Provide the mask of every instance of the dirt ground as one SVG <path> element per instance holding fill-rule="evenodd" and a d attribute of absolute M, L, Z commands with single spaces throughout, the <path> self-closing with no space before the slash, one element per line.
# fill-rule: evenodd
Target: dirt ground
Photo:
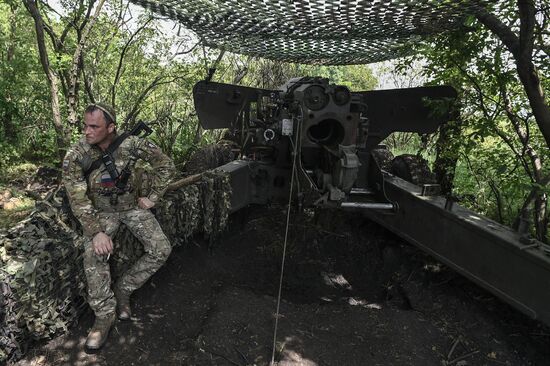
<path fill-rule="evenodd" d="M 550 330 L 518 313 L 489 294 L 358 214 L 307 211 L 293 216 L 287 253 L 275 357 L 279 365 L 458 365 L 550 365 Z M 117 322 L 105 347 L 96 354 L 87 354 L 82 347 L 93 320 L 91 312 L 86 313 L 70 333 L 35 347 L 17 366 L 47 365 L 268 365 L 271 359 L 277 293 L 286 213 L 282 207 L 261 208 L 257 207 L 233 216 L 227 233 L 213 247 L 201 239 L 175 249 L 167 263 L 147 284 L 133 295 L 134 317 L 130 322 Z"/>

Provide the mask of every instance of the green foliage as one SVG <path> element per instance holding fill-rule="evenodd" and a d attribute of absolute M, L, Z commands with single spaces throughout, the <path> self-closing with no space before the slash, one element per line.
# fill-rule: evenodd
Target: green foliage
<path fill-rule="evenodd" d="M 445 34 L 418 48 L 422 55 L 402 61 L 395 69 L 412 78 L 411 66 L 415 65 L 421 79 L 429 79 L 431 84 L 451 84 L 458 90 L 462 106 L 459 131 L 462 135 L 452 153 L 458 155 L 456 191 L 462 195 L 479 194 L 480 198 L 471 204 L 475 208 L 505 222 L 511 222 L 531 189 L 539 184 L 535 178 L 530 151 L 540 155 L 543 165 L 542 174 L 550 174 L 545 164 L 550 156 L 533 118 L 512 58 L 496 37 L 473 18 L 468 17 L 462 31 Z M 120 129 L 129 128 L 138 120 L 148 121 L 156 131 L 152 138 L 181 165 L 196 148 L 220 138 L 220 131 L 202 131 L 195 115 L 191 92 L 194 83 L 206 76 L 207 70 L 219 55 L 219 51 L 197 47 L 183 55 L 176 55 L 176 44 L 181 43 L 183 48 L 191 49 L 194 39 L 168 34 L 160 21 L 152 19 L 149 13 L 130 14 L 123 3 L 108 2 L 92 29 L 83 51 L 83 71 L 79 76 L 78 100 L 79 110 L 92 100 L 115 104 Z M 0 0 L 0 113 L 0 168 L 3 172 L 9 167 L 27 161 L 43 164 L 59 164 L 56 144 L 57 135 L 53 128 L 49 89 L 38 55 L 33 20 L 20 2 L 9 0 Z M 291 64 L 258 59 L 227 53 L 218 66 L 213 80 L 271 89 L 276 88 L 292 77 L 307 76 L 328 77 L 332 83 L 346 85 L 353 90 L 371 90 L 379 83 L 371 68 L 363 65 L 332 67 Z M 61 0 L 60 15 L 41 5 L 40 9 L 51 30 L 59 37 L 66 30 L 63 43 L 54 44 L 49 36 L 45 38 L 52 70 L 63 80 L 70 68 L 79 37 L 69 23 L 86 15 L 89 1 Z M 432 162 L 435 157 L 435 139 L 423 140 L 419 136 L 403 133 L 391 137 L 385 142 L 395 151 L 422 154 Z M 539 14 L 534 60 L 539 71 L 544 90 L 548 90 L 550 64 L 543 43 L 543 16 Z M 514 31 L 518 30 L 518 15 L 515 1 L 507 0 L 499 3 L 493 12 Z M 67 85 L 62 83 L 59 91 L 63 121 L 67 120 Z M 527 141 L 521 140 L 509 117 L 510 112 L 519 122 L 519 130 L 528 133 Z M 79 126 L 66 124 L 75 141 L 80 135 Z M 503 108 L 509 104 L 508 115 Z M 507 95 L 509 103 L 502 96 Z"/>
<path fill-rule="evenodd" d="M 219 139 L 220 132 L 201 130 L 195 115 L 191 92 L 193 85 L 206 76 L 206 66 L 210 66 L 220 51 L 197 48 L 183 56 L 176 56 L 175 45 L 185 39 L 168 33 L 160 21 L 152 19 L 149 13 L 130 14 L 125 4 L 108 2 L 91 30 L 83 51 L 83 72 L 79 75 L 78 98 L 79 110 L 92 101 L 106 102 L 115 105 L 120 131 L 129 128 L 138 120 L 148 121 L 156 132 L 151 138 L 177 161 L 182 164 L 193 150 L 204 144 Z M 7 52 L 0 53 L 0 69 L 5 77 L 0 80 L 0 152 L 3 158 L 0 162 L 1 169 L 27 161 L 58 165 L 57 134 L 53 128 L 50 90 L 39 58 L 34 30 L 34 22 L 22 4 L 7 0 L 0 0 L 0 47 Z M 233 82 L 240 68 L 248 71 L 241 84 L 274 89 L 292 77 L 307 75 L 329 77 L 333 83 L 348 85 L 353 90 L 373 89 L 377 81 L 367 66 L 327 67 L 297 65 L 249 58 L 228 53 L 219 66 L 214 78 L 221 81 Z M 68 22 L 81 22 L 86 15 L 89 1 L 64 0 L 59 2 L 58 14 L 39 3 L 39 8 L 54 37 L 46 36 L 46 45 L 51 69 L 61 80 L 59 87 L 62 118 L 74 141 L 82 135 L 79 126 L 67 124 L 68 78 L 79 36 Z M 191 48 L 192 40 L 188 39 L 186 48 Z M 53 39 L 61 40 L 63 34 L 63 42 L 54 43 Z"/>
<path fill-rule="evenodd" d="M 511 226 L 522 203 L 525 192 L 530 190 L 531 186 L 529 179 L 521 169 L 513 155 L 507 153 L 506 148 L 498 138 L 487 138 L 484 142 L 480 142 L 483 154 L 476 150 L 468 155 L 463 155 L 459 162 L 455 181 L 456 185 L 455 194 L 465 198 L 465 202 L 478 212 Z"/>
<path fill-rule="evenodd" d="M 302 75 L 319 76 L 329 78 L 330 82 L 335 84 L 346 85 L 352 90 L 357 91 L 371 90 L 375 88 L 378 83 L 377 79 L 373 74 L 371 68 L 365 65 L 330 66 L 322 66 L 300 65 L 297 71 Z"/>
<path fill-rule="evenodd" d="M 325 66 L 298 64 L 275 61 L 263 59 L 254 59 L 244 56 L 231 54 L 226 56 L 225 60 L 218 68 L 215 75 L 216 81 L 228 83 L 234 83 L 236 75 L 243 74 L 244 76 L 240 82 L 241 85 L 270 89 L 275 89 L 283 84 L 292 78 L 299 77 L 308 76 L 312 77 L 316 76 L 328 78 L 332 84 L 345 85 L 354 91 L 371 90 L 375 88 L 378 81 L 372 70 L 368 65 Z M 213 55 L 209 58 L 214 58 L 218 55 Z"/>
<path fill-rule="evenodd" d="M 197 60 L 169 59 L 175 41 L 174 37 L 165 34 L 160 23 L 144 13 L 130 23 L 123 20 L 131 17 L 124 4 L 109 3 L 92 29 L 83 53 L 84 72 L 80 76 L 78 99 L 80 110 L 91 101 L 102 101 L 114 104 L 116 108 L 120 129 L 130 128 L 138 119 L 153 121 L 153 127 L 164 130 L 152 137 L 172 154 L 185 154 L 188 147 L 180 144 L 193 144 L 195 140 L 177 138 L 181 132 L 185 136 L 193 136 L 197 128 L 197 122 L 193 115 L 191 88 L 203 75 L 202 63 Z M 49 164 L 59 164 L 56 141 L 57 135 L 53 128 L 49 89 L 43 69 L 39 61 L 33 20 L 21 3 L 5 0 L 0 1 L 0 71 L 3 76 L 0 81 L 0 169 L 4 170 L 11 166 L 27 161 Z M 54 45 L 50 36 L 45 39 L 51 68 L 64 83 L 59 84 L 62 119 L 67 122 L 67 104 L 68 90 L 65 81 L 71 66 L 77 42 L 77 33 L 67 24 L 77 18 L 77 14 L 84 16 L 89 2 L 60 1 L 60 16 L 43 6 L 39 7 L 46 22 L 58 38 L 66 29 L 64 42 Z M 65 128 L 72 133 L 72 141 L 76 141 L 81 135 L 80 126 L 66 123 Z M 171 133 L 164 131 L 166 121 L 171 121 Z"/>
<path fill-rule="evenodd" d="M 34 25 L 23 6 L 18 2 L 12 2 L 0 1 L 0 76 L 0 140 L 0 171 L 23 160 L 27 157 L 34 158 L 36 151 L 41 148 L 44 141 L 37 142 L 37 135 L 47 130 L 51 113 L 48 109 L 48 92 L 35 48 L 34 34 L 28 29 L 34 29 Z M 41 156 L 47 159 L 51 157 L 47 152 Z"/>
<path fill-rule="evenodd" d="M 0 184 L 7 184 L 21 177 L 29 176 L 35 173 L 38 168 L 38 166 L 32 163 L 23 163 L 16 165 L 12 165 L 4 170 L 2 175 L 0 178 Z"/>
<path fill-rule="evenodd" d="M 475 19 L 468 18 L 465 25 L 469 29 L 446 34 L 421 47 L 421 55 L 404 61 L 399 66 L 400 71 L 407 73 L 415 62 L 423 64 L 423 75 L 433 84 L 451 84 L 458 90 L 461 106 L 460 135 L 456 152 L 459 158 L 456 171 L 455 192 L 471 199 L 466 201 L 476 210 L 506 224 L 513 222 L 528 195 L 537 184 L 537 174 L 544 176 L 550 173 L 545 163 L 550 158 L 550 154 L 534 118 L 523 87 L 518 78 L 515 61 L 499 39 Z M 519 17 L 515 1 L 507 0 L 499 3 L 494 12 L 500 20 L 518 34 Z M 538 70 L 544 90 L 548 90 L 550 86 L 550 60 L 540 56 L 544 54 L 542 42 L 535 42 L 534 62 Z M 535 164 L 533 156 L 540 157 L 542 168 L 538 173 L 534 168 Z M 543 16 L 539 14 L 537 24 L 543 22 Z M 540 2 L 536 2 L 537 9 L 542 9 Z"/>

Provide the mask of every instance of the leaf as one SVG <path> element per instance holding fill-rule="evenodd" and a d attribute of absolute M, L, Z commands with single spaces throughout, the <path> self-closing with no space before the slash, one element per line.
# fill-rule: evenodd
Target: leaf
<path fill-rule="evenodd" d="M 33 260 L 25 262 L 25 263 L 22 270 L 25 275 L 27 275 L 32 273 L 35 271 L 38 260 L 39 259 L 35 258 Z"/>
<path fill-rule="evenodd" d="M 5 266 L 4 270 L 11 275 L 15 275 L 16 273 L 20 272 L 24 265 L 23 263 L 14 261 L 12 260 Z"/>

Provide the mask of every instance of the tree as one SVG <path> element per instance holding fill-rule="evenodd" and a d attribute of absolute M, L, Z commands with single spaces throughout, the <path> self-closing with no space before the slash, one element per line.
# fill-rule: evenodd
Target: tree
<path fill-rule="evenodd" d="M 70 125 L 75 126 L 78 120 L 77 115 L 79 78 L 82 68 L 82 53 L 86 43 L 88 35 L 102 7 L 105 0 L 99 0 L 92 16 L 91 12 L 95 4 L 95 0 L 91 0 L 87 3 L 79 1 L 60 35 L 56 34 L 54 25 L 44 17 L 41 6 L 48 7 L 47 3 L 41 3 L 37 0 L 24 0 L 24 4 L 34 20 L 37 43 L 41 65 L 46 76 L 50 90 L 52 115 L 54 127 L 57 135 L 57 144 L 59 151 L 59 156 L 61 160 L 65 154 L 65 150 L 70 143 L 71 130 L 63 123 L 60 103 L 59 99 L 60 85 L 62 85 L 68 111 L 68 120 Z M 76 34 L 71 60 L 67 68 L 56 69 L 50 59 L 50 53 L 46 44 L 46 32 L 52 42 L 54 53 L 60 58 L 71 54 L 68 44 L 70 40 L 69 35 L 72 30 Z"/>
<path fill-rule="evenodd" d="M 0 76 L 0 141 L 0 170 L 11 165 L 22 159 L 35 160 L 51 157 L 53 151 L 50 147 L 53 136 L 44 125 L 49 126 L 51 122 L 51 110 L 47 110 L 49 103 L 49 93 L 35 48 L 35 36 L 27 29 L 32 28 L 33 23 L 22 3 L 18 1 L 0 0 Z"/>
<path fill-rule="evenodd" d="M 169 122 L 174 125 L 170 133 L 159 132 L 154 138 L 175 152 L 184 153 L 179 144 L 185 141 L 180 141 L 178 135 L 189 129 L 195 130 L 197 123 L 186 106 L 192 106 L 190 91 L 193 84 L 199 77 L 196 70 L 199 63 L 193 55 L 184 59 L 177 56 L 186 53 L 174 49 L 184 47 L 189 41 L 187 34 L 175 36 L 165 34 L 158 19 L 140 9 L 133 8 L 127 3 L 111 3 L 102 12 L 104 0 L 70 0 L 61 2 L 61 8 L 56 10 L 43 0 L 24 0 L 25 7 L 34 25 L 38 51 L 36 56 L 46 81 L 51 112 L 45 120 L 52 121 L 57 141 L 57 159 L 64 157 L 64 150 L 79 130 L 80 111 L 82 102 L 105 101 L 116 107 L 119 125 L 122 130 L 131 127 L 137 119 L 153 120 L 159 117 L 158 126 Z"/>
<path fill-rule="evenodd" d="M 530 104 L 535 119 L 548 147 L 550 148 L 550 107 L 545 99 L 543 87 L 540 78 L 539 71 L 534 61 L 536 51 L 540 52 L 548 58 L 550 54 L 548 44 L 544 44 L 545 40 L 541 32 L 547 32 L 550 9 L 543 1 L 525 0 L 517 0 L 517 9 L 519 16 L 519 30 L 514 31 L 514 23 L 509 25 L 484 8 L 479 8 L 477 19 L 497 36 L 512 55 L 516 64 L 517 74 L 522 84 Z M 536 41 L 542 42 L 537 50 L 535 46 Z M 541 17 L 541 22 L 535 21 L 538 13 Z"/>
<path fill-rule="evenodd" d="M 492 196 L 493 216 L 501 221 L 515 224 L 529 216 L 530 205 L 534 205 L 532 212 L 537 238 L 546 241 L 548 220 L 546 191 L 550 175 L 543 164 L 548 155 L 547 104 L 544 99 L 544 89 L 548 87 L 549 81 L 547 77 L 550 65 L 547 55 L 548 46 L 544 44 L 548 13 L 541 3 L 534 3 L 503 1 L 493 14 L 482 8 L 476 19 L 469 19 L 469 32 L 462 31 L 446 34 L 435 41 L 422 52 L 428 63 L 424 71 L 437 83 L 451 82 L 459 92 L 462 108 L 461 125 L 454 139 L 460 139 L 462 147 L 454 152 L 456 159 L 460 153 L 469 175 L 474 177 L 477 185 L 478 205 L 485 186 Z M 461 178 L 462 189 L 468 185 L 463 174 Z M 502 43 L 507 46 L 503 50 Z"/>

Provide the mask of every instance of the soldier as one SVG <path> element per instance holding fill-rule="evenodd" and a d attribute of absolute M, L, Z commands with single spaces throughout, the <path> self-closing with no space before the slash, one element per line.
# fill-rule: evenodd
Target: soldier
<path fill-rule="evenodd" d="M 88 288 L 88 301 L 95 314 L 95 321 L 86 341 L 86 347 L 91 350 L 97 350 L 105 343 L 110 329 L 115 321 L 117 312 L 119 320 L 127 320 L 131 318 L 130 297 L 131 293 L 143 285 L 165 262 L 171 251 L 171 245 L 153 214 L 149 211 L 161 197 L 174 169 L 173 163 L 157 146 L 142 138 L 126 134 L 117 135 L 114 109 L 105 104 L 92 104 L 87 107 L 84 114 L 84 137 L 69 149 L 63 162 L 63 182 L 66 188 L 73 213 L 82 225 L 84 235 L 89 239 L 85 244 L 83 262 Z M 125 224 L 135 237 L 143 244 L 145 254 L 117 280 L 112 289 L 110 271 L 108 260 L 116 247 L 112 240 L 121 223 Z M 134 172 L 137 159 L 150 163 L 156 173 L 151 185 L 151 190 L 147 197 L 137 197 L 138 185 Z"/>

